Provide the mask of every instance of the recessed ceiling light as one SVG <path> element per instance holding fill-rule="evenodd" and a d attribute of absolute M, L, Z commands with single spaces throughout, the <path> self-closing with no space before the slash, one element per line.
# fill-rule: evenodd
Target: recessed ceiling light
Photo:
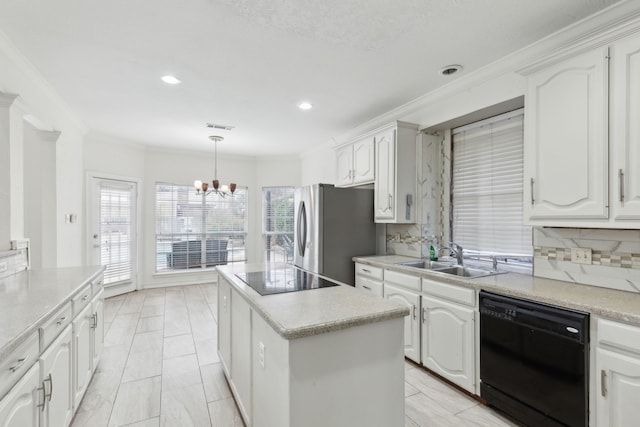
<path fill-rule="evenodd" d="M 446 76 L 449 76 L 454 74 L 462 70 L 464 68 L 460 65 L 447 65 L 439 70 L 439 74 Z"/>
<path fill-rule="evenodd" d="M 312 108 L 314 106 L 308 102 L 302 102 L 298 104 L 298 108 L 299 108 L 302 110 L 308 110 Z"/>
<path fill-rule="evenodd" d="M 174 76 L 170 75 L 166 75 L 161 78 L 163 82 L 168 83 L 166 84 L 176 85 L 181 83 L 181 80 L 180 80 Z"/>

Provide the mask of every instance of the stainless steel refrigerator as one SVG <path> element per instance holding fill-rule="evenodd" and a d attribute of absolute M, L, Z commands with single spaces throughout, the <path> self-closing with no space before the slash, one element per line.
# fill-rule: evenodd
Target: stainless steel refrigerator
<path fill-rule="evenodd" d="M 294 255 L 294 263 L 298 267 L 353 286 L 355 281 L 355 270 L 352 256 L 360 256 L 376 254 L 376 226 L 373 220 L 373 189 L 339 188 L 326 184 L 316 184 L 296 189 L 294 198 L 295 202 Z"/>

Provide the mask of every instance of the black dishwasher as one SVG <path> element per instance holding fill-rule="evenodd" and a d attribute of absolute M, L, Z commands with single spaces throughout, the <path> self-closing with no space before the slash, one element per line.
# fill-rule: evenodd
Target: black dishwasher
<path fill-rule="evenodd" d="M 588 353 L 589 315 L 552 306 L 480 291 L 480 361 L 481 397 L 489 404 L 531 427 L 558 426 L 584 427 L 588 425 Z"/>

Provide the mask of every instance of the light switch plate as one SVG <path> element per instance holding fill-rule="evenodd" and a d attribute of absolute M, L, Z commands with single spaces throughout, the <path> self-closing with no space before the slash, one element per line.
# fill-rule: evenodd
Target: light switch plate
<path fill-rule="evenodd" d="M 571 260 L 573 263 L 584 264 L 592 264 L 592 248 L 571 248 Z"/>

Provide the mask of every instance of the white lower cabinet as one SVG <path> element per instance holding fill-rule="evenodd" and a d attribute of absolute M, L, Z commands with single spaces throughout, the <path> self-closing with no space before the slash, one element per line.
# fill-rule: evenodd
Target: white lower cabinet
<path fill-rule="evenodd" d="M 43 395 L 45 399 L 44 406 L 41 412 L 41 427 L 67 427 L 73 418 L 74 410 L 71 388 L 72 342 L 72 326 L 68 326 L 40 357 L 40 367 Z"/>
<path fill-rule="evenodd" d="M 101 288 L 99 292 L 93 299 L 91 305 L 93 314 L 92 315 L 92 336 L 91 340 L 92 346 L 92 374 L 96 369 L 104 347 L 104 325 L 103 316 L 104 308 L 103 291 Z"/>
<path fill-rule="evenodd" d="M 372 293 L 375 295 L 382 297 L 384 296 L 383 287 L 383 280 L 384 274 L 382 268 L 375 267 L 359 263 L 355 263 L 355 287 L 365 292 Z"/>
<path fill-rule="evenodd" d="M 247 424 L 251 425 L 251 317 L 251 309 L 248 303 L 232 289 L 231 294 L 231 364 L 230 368 L 231 374 L 231 386 L 235 391 L 238 397 L 237 401 L 239 409 L 242 413 Z"/>
<path fill-rule="evenodd" d="M 640 328 L 630 325 L 603 319 L 597 319 L 597 340 L 598 344 L 595 354 L 595 369 L 596 389 L 596 427 L 636 426 L 640 417 Z"/>
<path fill-rule="evenodd" d="M 475 309 L 428 295 L 422 295 L 422 361 L 423 365 L 470 392 L 475 393 Z"/>
<path fill-rule="evenodd" d="M 385 298 L 396 301 L 407 306 L 410 310 L 410 314 L 404 317 L 404 349 L 406 357 L 420 364 L 420 319 L 417 317 L 420 310 L 420 297 L 419 293 L 393 285 L 385 282 L 384 287 L 384 294 Z"/>
<path fill-rule="evenodd" d="M 93 372 L 92 368 L 93 356 L 91 343 L 92 333 L 92 308 L 90 303 L 80 312 L 73 322 L 73 386 L 74 406 L 78 407 L 87 388 Z"/>
<path fill-rule="evenodd" d="M 218 301 L 217 314 L 218 336 L 218 351 L 223 368 L 228 377 L 230 377 L 231 351 L 231 290 L 230 285 L 220 274 L 218 277 Z"/>
<path fill-rule="evenodd" d="M 38 427 L 40 410 L 38 406 L 40 399 L 43 399 L 43 390 L 37 390 L 41 383 L 39 382 L 40 372 L 39 363 L 32 366 L 0 402 L 0 427 Z"/>

